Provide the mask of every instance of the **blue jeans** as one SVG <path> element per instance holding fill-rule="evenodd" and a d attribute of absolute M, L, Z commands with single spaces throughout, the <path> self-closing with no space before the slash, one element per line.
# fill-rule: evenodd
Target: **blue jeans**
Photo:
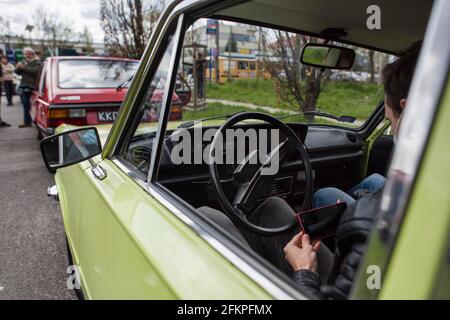
<path fill-rule="evenodd" d="M 320 207 L 336 203 L 338 200 L 346 202 L 348 206 L 349 205 L 355 202 L 355 198 L 351 196 L 355 191 L 360 190 L 366 190 L 369 192 L 374 192 L 384 187 L 385 182 L 386 178 L 379 174 L 372 174 L 357 185 L 352 188 L 346 192 L 334 187 L 323 188 L 318 190 L 314 193 L 313 200 L 313 208 Z"/>
<path fill-rule="evenodd" d="M 24 111 L 24 124 L 29 125 L 31 125 L 32 121 L 30 114 L 31 103 L 30 100 L 32 95 L 32 91 L 30 89 L 29 93 L 28 91 L 24 92 L 21 92 L 20 96 Z"/>

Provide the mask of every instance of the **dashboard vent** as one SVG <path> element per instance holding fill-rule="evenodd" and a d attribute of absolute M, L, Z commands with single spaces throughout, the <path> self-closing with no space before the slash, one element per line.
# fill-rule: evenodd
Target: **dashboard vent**
<path fill-rule="evenodd" d="M 350 133 L 346 133 L 347 138 L 353 143 L 356 143 L 357 142 L 357 138 L 356 134 Z"/>
<path fill-rule="evenodd" d="M 292 178 L 293 177 L 289 176 L 288 177 L 284 177 L 276 179 L 269 185 L 266 188 L 264 193 L 264 197 L 278 196 L 290 194 L 291 192 L 292 182 Z"/>

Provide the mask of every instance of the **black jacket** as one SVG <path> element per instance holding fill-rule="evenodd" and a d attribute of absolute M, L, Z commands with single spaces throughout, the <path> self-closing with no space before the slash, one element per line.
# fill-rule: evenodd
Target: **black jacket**
<path fill-rule="evenodd" d="M 15 73 L 22 76 L 22 78 L 19 86 L 22 87 L 34 88 L 35 84 L 36 77 L 37 77 L 41 68 L 41 63 L 39 59 L 34 59 L 27 63 L 23 69 L 15 69 Z"/>
<path fill-rule="evenodd" d="M 334 264 L 327 285 L 321 285 L 319 276 L 317 273 L 306 270 L 300 270 L 294 274 L 294 280 L 302 289 L 306 293 L 310 296 L 317 299 L 336 299 L 340 300 L 347 299 L 351 289 L 352 284 L 366 247 L 366 241 L 372 228 L 381 200 L 382 190 L 363 197 L 347 208 L 341 219 L 337 230 L 335 239 L 336 245 Z"/>

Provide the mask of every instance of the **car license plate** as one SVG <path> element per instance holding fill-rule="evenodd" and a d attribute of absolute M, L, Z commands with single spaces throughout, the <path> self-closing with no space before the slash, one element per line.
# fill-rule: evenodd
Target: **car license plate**
<path fill-rule="evenodd" d="M 113 122 L 116 120 L 118 113 L 117 111 L 102 111 L 97 113 L 97 120 L 99 123 L 106 122 Z"/>

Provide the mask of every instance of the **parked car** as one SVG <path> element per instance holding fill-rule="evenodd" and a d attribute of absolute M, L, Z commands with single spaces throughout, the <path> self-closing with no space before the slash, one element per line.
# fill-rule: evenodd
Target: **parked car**
<path fill-rule="evenodd" d="M 291 122 L 282 124 L 267 113 L 244 112 L 197 120 L 209 123 L 203 129 L 217 137 L 220 132 L 232 126 L 242 129 L 280 128 L 299 150 L 282 149 L 285 162 L 267 186 L 249 190 L 252 181 L 261 181 L 254 171 L 245 180 L 246 162 L 218 170 L 214 164 L 175 163 L 172 151 L 179 151 L 180 137 L 187 139 L 197 133 L 193 124 L 169 120 L 180 55 L 190 27 L 199 18 L 215 17 L 296 32 L 340 43 L 336 35 L 343 34 L 343 43 L 397 55 L 418 40 L 424 40 L 398 139 L 395 145 L 381 204 L 369 239 L 353 281 L 343 279 L 351 291 L 350 298 L 363 299 L 449 299 L 448 252 L 450 220 L 448 182 L 450 178 L 450 83 L 448 77 L 450 61 L 450 44 L 448 40 L 450 0 L 421 1 L 412 6 L 409 1 L 376 1 L 382 7 L 383 29 L 368 30 L 364 17 L 367 1 L 345 0 L 345 7 L 355 10 L 342 10 L 342 1 L 294 1 L 286 0 L 240 1 L 191 0 L 170 2 L 154 30 L 115 124 L 86 128 L 65 124 L 57 128 L 57 134 L 42 141 L 41 149 L 48 168 L 56 169 L 55 186 L 48 191 L 60 203 L 70 256 L 79 276 L 81 294 L 89 299 L 302 299 L 310 297 L 286 274 L 272 265 L 270 257 L 248 245 L 241 231 L 251 232 L 253 237 L 270 242 L 270 238 L 298 225 L 294 218 L 281 228 L 254 225 L 244 213 L 253 208 L 255 203 L 248 203 L 250 207 L 241 206 L 243 200 L 262 201 L 274 193 L 303 210 L 307 208 L 307 199 L 315 189 L 331 186 L 347 190 L 379 164 L 389 164 L 394 138 L 383 134 L 390 124 L 384 121 L 384 101 L 374 105 L 372 114 L 360 127 L 345 127 L 338 123 L 318 124 Z M 162 92 L 158 122 L 146 123 L 144 114 L 150 109 L 149 100 Z M 212 139 L 195 143 L 181 153 L 189 158 L 207 150 Z M 217 223 L 198 209 L 204 205 L 228 212 L 217 216 L 228 225 Z M 213 148 L 205 154 L 223 156 L 234 148 L 226 148 L 220 152 Z M 334 26 L 342 28 L 333 32 L 321 32 Z M 237 199 L 242 190 L 251 192 Z"/>
<path fill-rule="evenodd" d="M 31 115 L 38 129 L 38 138 L 45 137 L 54 133 L 54 129 L 63 123 L 83 126 L 88 125 L 98 125 L 111 123 L 115 121 L 120 106 L 126 94 L 128 85 L 138 66 L 139 61 L 135 60 L 103 57 L 50 57 L 45 60 L 33 92 Z M 174 92 L 176 102 L 171 112 L 171 119 L 181 119 L 182 114 L 180 101 Z M 151 102 L 156 104 L 162 101 L 156 100 Z M 158 100 L 162 94 L 153 98 Z"/>
<path fill-rule="evenodd" d="M 367 80 L 366 77 L 365 73 L 360 72 L 348 71 L 344 70 L 340 70 L 338 71 L 333 72 L 330 76 L 330 80 L 342 81 L 359 82 L 363 82 Z"/>

